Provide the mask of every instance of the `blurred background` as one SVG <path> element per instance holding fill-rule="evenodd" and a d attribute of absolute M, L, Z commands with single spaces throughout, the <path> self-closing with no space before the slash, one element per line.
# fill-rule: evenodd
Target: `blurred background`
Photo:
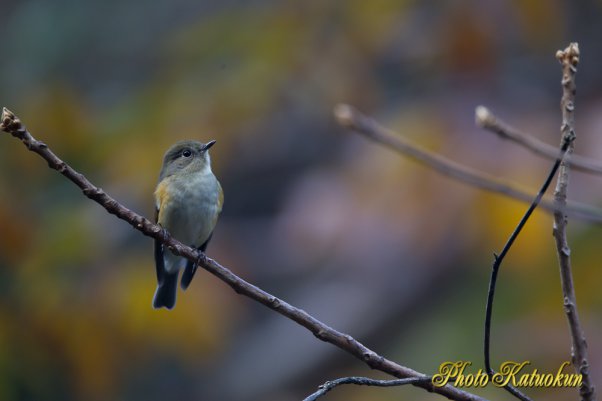
<path fill-rule="evenodd" d="M 422 146 L 536 192 L 551 164 L 474 126 L 474 108 L 482 103 L 505 120 L 551 144 L 559 144 L 560 66 L 553 55 L 572 41 L 579 41 L 582 56 L 577 78 L 576 153 L 598 158 L 602 148 L 602 1 L 361 1 L 144 1 L 2 0 L 0 83 L 0 104 L 14 111 L 34 134 L 77 170 L 136 212 L 153 217 L 153 192 L 165 150 L 178 139 L 218 140 L 212 149 L 213 167 L 225 191 L 225 208 L 207 253 L 243 278 L 301 308 L 399 363 L 432 375 L 444 361 L 472 360 L 474 372 L 481 366 L 484 307 L 493 251 L 499 251 L 527 205 L 453 182 L 334 123 L 332 109 L 339 102 L 349 103 Z M 170 312 L 150 307 L 156 283 L 151 241 L 83 196 L 80 191 L 9 135 L 0 135 L 0 400 L 301 400 L 326 380 L 348 375 L 384 376 L 283 317 L 237 294 L 207 272 L 199 271 L 188 292 L 179 292 L 176 308 Z M 570 342 L 564 313 L 550 215 L 537 211 L 502 266 L 493 319 L 493 361 L 530 360 L 539 371 L 555 372 L 570 355 Z M 597 388 L 602 388 L 602 314 L 600 225 L 571 220 L 569 228 L 578 303 L 589 346 L 591 371 Z M 326 400 L 435 400 L 443 398 L 412 387 L 380 389 L 349 386 L 330 392 Z M 571 179 L 569 198 L 602 207 L 601 177 L 574 172 Z M 533 397 L 551 400 L 578 399 L 576 390 L 527 390 Z M 474 390 L 492 399 L 511 399 L 502 389 Z"/>

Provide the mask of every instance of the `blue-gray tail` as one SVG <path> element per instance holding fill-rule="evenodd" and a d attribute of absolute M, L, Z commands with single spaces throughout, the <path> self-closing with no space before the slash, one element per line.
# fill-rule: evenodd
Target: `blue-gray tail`
<path fill-rule="evenodd" d="M 169 273 L 164 271 L 160 280 L 157 287 L 153 300 L 153 307 L 156 309 L 164 307 L 170 310 L 175 306 L 177 289 L 178 276 L 179 270 L 173 273 Z"/>

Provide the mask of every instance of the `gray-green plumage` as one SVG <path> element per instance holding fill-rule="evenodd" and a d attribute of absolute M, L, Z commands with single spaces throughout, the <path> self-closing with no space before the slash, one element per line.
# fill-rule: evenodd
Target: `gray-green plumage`
<path fill-rule="evenodd" d="M 166 152 L 155 193 L 156 211 L 156 221 L 180 242 L 205 251 L 222 208 L 223 196 L 220 184 L 212 172 L 208 150 L 216 141 L 212 141 L 206 144 L 196 141 L 183 141 L 177 143 Z M 195 265 L 165 249 L 159 241 L 155 241 L 155 257 L 158 285 L 153 302 L 155 308 L 165 307 L 170 310 L 175 304 L 178 275 L 181 268 L 186 267 L 181 283 L 182 289 L 186 289 L 194 276 L 196 269 Z"/>

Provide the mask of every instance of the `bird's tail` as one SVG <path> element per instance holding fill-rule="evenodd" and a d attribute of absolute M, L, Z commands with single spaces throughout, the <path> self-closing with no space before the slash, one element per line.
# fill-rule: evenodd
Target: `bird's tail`
<path fill-rule="evenodd" d="M 162 275 L 161 280 L 158 284 L 153 300 L 153 307 L 156 309 L 164 307 L 170 310 L 175 306 L 177 289 L 178 275 L 179 271 L 177 270 L 173 273 L 169 273 L 165 270 Z"/>

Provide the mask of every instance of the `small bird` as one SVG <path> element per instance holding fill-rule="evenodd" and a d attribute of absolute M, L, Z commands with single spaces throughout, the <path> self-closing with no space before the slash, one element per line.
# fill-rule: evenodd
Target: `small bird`
<path fill-rule="evenodd" d="M 170 233 L 177 240 L 205 252 L 222 209 L 223 197 L 221 186 L 211 169 L 211 163 L 208 150 L 215 144 L 215 140 L 204 143 L 189 140 L 176 143 L 166 152 L 155 193 L 155 221 Z M 172 253 L 155 239 L 154 252 L 158 284 L 153 301 L 153 307 L 157 309 L 163 307 L 171 310 L 176 303 L 177 283 L 180 269 L 185 267 L 180 286 L 184 291 L 192 280 L 197 268 L 196 264 Z"/>

